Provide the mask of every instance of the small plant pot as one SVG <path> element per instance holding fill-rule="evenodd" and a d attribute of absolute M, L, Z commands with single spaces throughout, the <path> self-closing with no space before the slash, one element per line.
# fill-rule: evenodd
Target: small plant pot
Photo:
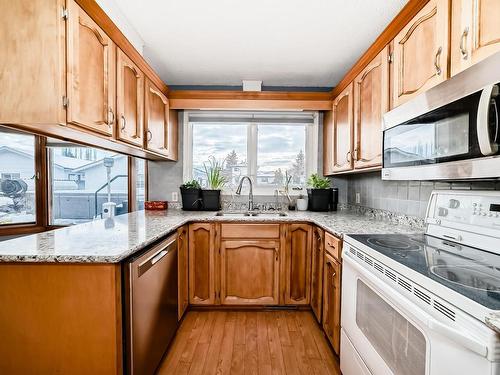
<path fill-rule="evenodd" d="M 184 188 L 180 188 L 182 200 L 182 209 L 188 211 L 196 211 L 202 209 L 201 198 L 201 189 L 191 188 Z"/>
<path fill-rule="evenodd" d="M 306 211 L 308 207 L 308 203 L 307 199 L 301 198 L 300 198 L 296 200 L 296 206 L 298 211 Z"/>
<path fill-rule="evenodd" d="M 221 204 L 220 197 L 221 191 L 219 190 L 214 190 L 202 189 L 201 192 L 202 206 L 204 211 L 219 211 L 221 208 Z"/>
<path fill-rule="evenodd" d="M 307 189 L 308 195 L 308 209 L 311 211 L 324 212 L 329 210 L 332 197 L 332 191 L 331 187 L 326 189 Z"/>

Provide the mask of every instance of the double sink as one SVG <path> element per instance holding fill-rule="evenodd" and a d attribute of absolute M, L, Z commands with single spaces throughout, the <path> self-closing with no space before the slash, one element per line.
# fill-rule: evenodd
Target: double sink
<path fill-rule="evenodd" d="M 285 217 L 289 215 L 285 212 L 280 211 L 272 212 L 252 211 L 238 212 L 224 211 L 220 211 L 216 213 L 216 216 L 220 216 L 241 217 L 248 217 L 269 216 L 276 216 Z"/>

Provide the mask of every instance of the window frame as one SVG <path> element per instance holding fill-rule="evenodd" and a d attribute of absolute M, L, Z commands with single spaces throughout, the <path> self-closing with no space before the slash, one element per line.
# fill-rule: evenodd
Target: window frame
<path fill-rule="evenodd" d="M 36 196 L 35 203 L 36 209 L 35 222 L 27 223 L 4 224 L 0 225 L 0 240 L 2 236 L 13 236 L 39 233 L 50 230 L 66 227 L 66 225 L 54 225 L 50 224 L 50 203 L 51 195 L 49 169 L 49 151 L 47 147 L 47 137 L 34 133 L 9 126 L 1 125 L 0 128 L 2 127 L 34 137 L 34 155 L 35 177 L 35 192 Z M 135 166 L 135 160 L 141 158 L 125 154 L 128 160 L 127 164 L 128 170 L 128 213 L 133 212 L 136 207 L 135 197 L 132 193 L 135 188 L 136 181 Z M 145 159 L 145 175 L 144 179 L 145 189 L 145 200 L 149 200 L 148 167 L 148 160 Z M 93 145 L 80 144 L 85 147 L 101 148 Z M 133 190 L 130 189 L 133 185 Z"/>
<path fill-rule="evenodd" d="M 247 124 L 247 155 L 246 155 L 248 166 L 247 168 L 249 177 L 251 177 L 254 185 L 254 195 L 272 195 L 276 189 L 273 187 L 262 186 L 257 184 L 258 151 L 258 125 L 270 125 L 269 123 L 263 122 L 249 122 L 241 121 L 241 124 Z M 300 112 L 303 113 L 309 113 L 313 115 L 313 124 L 302 123 L 293 123 L 294 125 L 306 125 L 305 147 L 304 151 L 305 155 L 305 171 L 306 177 L 318 171 L 318 157 L 316 157 L 319 152 L 319 112 L 315 111 L 311 112 Z M 193 161 L 193 125 L 200 122 L 193 121 L 189 121 L 190 115 L 194 113 L 193 111 L 184 111 L 183 118 L 183 181 L 187 181 L 192 179 Z M 297 195 L 304 192 L 299 191 L 291 191 L 290 195 Z M 228 193 L 228 191 L 223 191 L 223 193 Z M 286 125 L 286 121 L 282 124 Z M 228 123 L 227 126 L 232 126 Z"/>

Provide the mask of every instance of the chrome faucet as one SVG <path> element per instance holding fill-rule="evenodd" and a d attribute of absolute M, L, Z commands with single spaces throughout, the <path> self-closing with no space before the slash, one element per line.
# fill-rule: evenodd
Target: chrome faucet
<path fill-rule="evenodd" d="M 253 187 L 251 179 L 247 176 L 243 176 L 240 180 L 239 184 L 236 191 L 236 195 L 241 195 L 242 186 L 245 179 L 248 180 L 249 184 L 249 188 L 248 203 L 248 208 L 249 212 L 254 210 L 253 193 Z"/>

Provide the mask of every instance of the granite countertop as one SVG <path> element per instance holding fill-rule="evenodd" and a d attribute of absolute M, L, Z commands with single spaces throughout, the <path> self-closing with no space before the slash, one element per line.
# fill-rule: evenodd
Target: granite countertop
<path fill-rule="evenodd" d="M 214 212 L 189 212 L 172 209 L 167 211 L 138 211 L 108 219 L 102 219 L 46 232 L 17 238 L 0 242 L 0 262 L 58 262 L 81 263 L 117 263 L 177 229 L 188 222 L 230 221 L 259 222 L 311 222 L 339 237 L 345 234 L 372 233 L 412 233 L 424 231 L 419 220 L 401 220 L 404 224 L 399 223 L 394 217 L 383 217 L 345 210 L 327 213 L 309 212 L 290 212 L 288 216 L 264 215 L 254 217 L 216 216 Z"/>

